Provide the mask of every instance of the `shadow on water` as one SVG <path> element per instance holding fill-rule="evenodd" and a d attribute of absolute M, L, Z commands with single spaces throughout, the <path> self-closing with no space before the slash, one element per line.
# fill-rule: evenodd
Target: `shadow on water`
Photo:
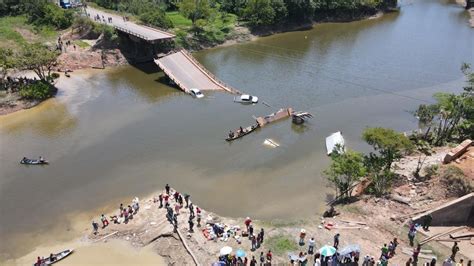
<path fill-rule="evenodd" d="M 135 64 L 130 64 L 135 68 L 136 68 L 147 74 L 152 74 L 156 73 L 161 72 L 161 69 L 152 61 L 150 62 Z"/>

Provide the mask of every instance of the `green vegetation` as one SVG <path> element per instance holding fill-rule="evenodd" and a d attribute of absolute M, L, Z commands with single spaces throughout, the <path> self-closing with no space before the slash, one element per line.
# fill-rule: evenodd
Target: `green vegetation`
<path fill-rule="evenodd" d="M 88 48 L 90 46 L 87 42 L 80 40 L 75 40 L 74 43 L 78 46 L 82 48 Z"/>
<path fill-rule="evenodd" d="M 195 25 L 197 20 L 207 20 L 210 16 L 212 11 L 208 0 L 183 0 L 178 4 L 180 13 L 185 17 L 191 20 L 193 25 Z"/>
<path fill-rule="evenodd" d="M 25 85 L 20 88 L 20 96 L 23 98 L 33 100 L 43 100 L 52 97 L 54 94 L 56 89 L 51 84 L 44 81 L 37 81 L 37 82 L 30 84 Z"/>
<path fill-rule="evenodd" d="M 48 1 L 34 1 L 38 4 L 34 4 L 30 5 L 27 11 L 28 18 L 30 23 L 37 26 L 51 26 L 57 29 L 65 29 L 71 26 L 73 19 L 73 11 L 64 9 L 60 7 L 55 4 Z"/>
<path fill-rule="evenodd" d="M 45 26 L 40 27 L 28 24 L 28 19 L 26 15 L 22 15 L 18 16 L 8 16 L 0 18 L 0 39 L 2 39 L 2 42 L 0 42 L 0 47 L 16 49 L 28 41 L 34 41 L 43 42 L 54 41 L 57 35 L 57 31 L 52 28 L 53 27 Z M 26 35 L 24 37 L 22 33 Z"/>
<path fill-rule="evenodd" d="M 140 15 L 140 20 L 146 24 L 157 27 L 165 29 L 173 28 L 173 24 L 171 20 L 166 14 L 163 10 L 159 10 L 149 11 L 144 13 Z"/>
<path fill-rule="evenodd" d="M 459 94 L 447 93 L 436 93 L 434 96 L 436 103 L 428 105 L 421 104 L 414 114 L 416 118 L 418 118 L 420 126 L 425 132 L 419 136 L 413 136 L 422 139 L 435 146 L 440 146 L 453 141 L 461 141 L 467 138 L 474 138 L 474 74 L 471 70 L 471 66 L 467 64 L 463 64 L 461 68 L 466 77 L 467 85 L 463 88 L 463 92 Z"/>
<path fill-rule="evenodd" d="M 464 174 L 462 170 L 455 166 L 449 166 L 444 169 L 441 175 L 441 181 L 447 186 L 448 196 L 453 196 L 460 197 L 474 191 L 473 185 L 471 183 L 468 179 Z"/>
<path fill-rule="evenodd" d="M 17 67 L 18 67 L 24 70 L 30 70 L 34 72 L 41 80 L 46 81 L 50 81 L 52 67 L 57 63 L 58 51 L 52 51 L 44 45 L 39 43 L 34 43 L 32 44 L 26 44 L 23 46 L 22 53 L 18 56 Z"/>
<path fill-rule="evenodd" d="M 191 27 L 192 25 L 192 21 L 183 16 L 182 14 L 177 11 L 169 11 L 171 12 L 166 12 L 166 13 L 168 17 L 176 28 L 184 28 Z"/>
<path fill-rule="evenodd" d="M 364 159 L 362 154 L 349 150 L 344 153 L 342 147 L 339 146 L 331 155 L 331 159 L 332 161 L 328 169 L 323 172 L 327 177 L 329 181 L 335 185 L 336 189 L 336 194 L 342 196 L 346 198 L 350 197 L 352 190 L 352 185 L 367 173 L 364 164 Z"/>
<path fill-rule="evenodd" d="M 433 177 L 438 175 L 439 173 L 439 165 L 435 164 L 431 165 L 429 165 L 424 168 L 425 176 L 425 178 L 429 179 Z"/>
<path fill-rule="evenodd" d="M 284 235 L 276 235 L 278 236 L 273 236 L 269 237 L 266 241 L 266 245 L 274 254 L 278 255 L 282 255 L 288 252 L 289 251 L 293 251 L 298 249 L 298 246 L 295 240 L 293 240 L 290 236 Z"/>

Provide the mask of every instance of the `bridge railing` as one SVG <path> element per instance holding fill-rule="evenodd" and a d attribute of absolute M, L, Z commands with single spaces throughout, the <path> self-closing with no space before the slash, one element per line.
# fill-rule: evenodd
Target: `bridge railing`
<path fill-rule="evenodd" d="M 194 64 L 202 71 L 212 80 L 217 84 L 223 88 L 225 90 L 229 91 L 230 93 L 237 94 L 242 94 L 240 91 L 225 83 L 209 71 L 186 50 L 183 49 L 179 51 L 181 52 Z"/>

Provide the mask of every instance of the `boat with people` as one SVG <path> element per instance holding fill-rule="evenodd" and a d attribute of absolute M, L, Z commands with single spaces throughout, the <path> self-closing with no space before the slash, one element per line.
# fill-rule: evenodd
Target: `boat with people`
<path fill-rule="evenodd" d="M 258 128 L 259 128 L 259 124 L 257 124 L 244 128 L 240 127 L 240 128 L 234 131 L 230 131 L 230 132 L 227 139 L 226 137 L 226 141 L 230 142 L 231 141 L 238 139 L 248 134 L 249 134 Z"/>
<path fill-rule="evenodd" d="M 43 259 L 39 257 L 38 258 L 37 262 L 32 265 L 35 266 L 44 266 L 53 264 L 61 260 L 70 255 L 73 251 L 73 249 L 67 249 L 65 250 L 55 254 L 51 253 L 48 257 Z"/>
<path fill-rule="evenodd" d="M 40 156 L 39 159 L 28 159 L 27 157 L 23 157 L 21 161 L 20 160 L 20 164 L 31 165 L 44 165 L 49 164 L 49 162 L 45 160 L 44 159 L 44 158 Z"/>
<path fill-rule="evenodd" d="M 332 134 L 326 138 L 326 141 L 327 155 L 331 155 L 335 150 L 338 150 L 338 146 L 342 148 L 341 152 L 344 152 L 345 150 L 345 142 L 343 137 L 340 131 L 339 131 Z"/>

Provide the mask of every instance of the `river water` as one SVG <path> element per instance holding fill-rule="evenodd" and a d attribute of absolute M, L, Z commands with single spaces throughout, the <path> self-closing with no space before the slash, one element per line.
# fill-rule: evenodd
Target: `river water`
<path fill-rule="evenodd" d="M 256 95 L 269 105 L 244 106 L 233 102 L 233 96 L 222 92 L 205 92 L 207 98 L 196 100 L 160 82 L 163 74 L 128 66 L 102 71 L 93 70 L 74 73 L 70 79 L 59 81 L 59 96 L 32 109 L 0 117 L 0 253 L 2 258 L 14 257 L 49 239 L 66 238 L 71 231 L 73 215 L 87 212 L 98 216 L 98 211 L 117 207 L 120 202 L 155 191 L 168 183 L 182 191 L 191 194 L 194 201 L 204 208 L 226 216 L 250 216 L 263 219 L 290 219 L 308 216 L 321 210 L 332 193 L 321 173 L 330 161 L 325 154 L 324 138 L 334 131 L 342 131 L 349 149 L 368 150 L 360 138 L 361 132 L 367 126 L 381 126 L 403 131 L 414 129 L 417 125 L 410 112 L 420 104 L 432 101 L 431 96 L 436 91 L 460 92 L 463 82 L 460 66 L 462 62 L 474 63 L 474 30 L 468 27 L 468 13 L 453 3 L 425 0 L 401 3 L 401 12 L 389 14 L 377 19 L 348 23 L 331 23 L 315 26 L 313 30 L 292 32 L 258 39 L 253 42 L 206 50 L 195 54 L 198 60 L 221 79 L 242 91 Z M 290 107 L 311 112 L 316 117 L 303 126 L 295 126 L 288 120 L 271 125 L 230 144 L 223 140 L 229 130 L 254 123 L 253 117 L 272 113 L 281 107 Z M 18 164 L 22 156 L 45 156 L 52 163 L 45 167 L 25 167 Z M 261 145 L 266 138 L 271 138 L 282 146 L 274 149 Z M 81 229 L 88 229 L 90 221 L 86 220 Z"/>

